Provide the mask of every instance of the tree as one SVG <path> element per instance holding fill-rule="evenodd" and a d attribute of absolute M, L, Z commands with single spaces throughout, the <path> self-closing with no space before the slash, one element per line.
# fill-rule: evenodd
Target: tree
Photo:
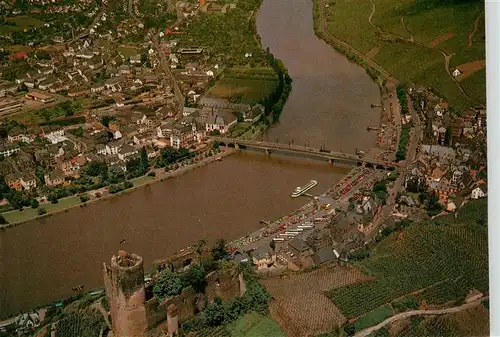
<path fill-rule="evenodd" d="M 8 222 L 1 213 L 0 215 L 0 223 L 1 225 L 6 224 L 8 224 Z"/>
<path fill-rule="evenodd" d="M 43 167 L 39 166 L 37 166 L 35 172 L 36 177 L 37 177 L 41 184 L 41 185 L 45 185 L 45 175 Z"/>
<path fill-rule="evenodd" d="M 274 240 L 271 240 L 269 244 L 270 248 L 274 251 L 276 249 L 276 245 Z"/>
<path fill-rule="evenodd" d="M 39 203 L 36 199 L 32 199 L 31 202 L 31 206 L 34 210 L 35 209 L 39 207 Z"/>
<path fill-rule="evenodd" d="M 161 272 L 153 287 L 153 294 L 161 301 L 170 296 L 178 295 L 182 291 L 183 283 L 181 277 L 177 274 L 167 269 Z"/>
<path fill-rule="evenodd" d="M 213 260 L 217 261 L 225 258 L 229 256 L 229 254 L 226 248 L 226 241 L 223 239 L 218 239 L 215 244 L 211 251 Z"/>
<path fill-rule="evenodd" d="M 140 152 L 141 168 L 144 173 L 148 171 L 149 169 L 149 163 L 146 149 L 143 147 Z"/>
<path fill-rule="evenodd" d="M 194 290 L 199 293 L 204 293 L 206 284 L 206 273 L 204 268 L 200 265 L 192 265 L 184 276 L 184 283 L 193 287 Z"/>
<path fill-rule="evenodd" d="M 197 254 L 201 255 L 204 245 L 205 247 L 206 241 L 205 239 L 200 239 L 194 247 L 196 252 L 197 252 Z"/>
<path fill-rule="evenodd" d="M 216 297 L 213 303 L 208 304 L 204 312 L 203 312 L 206 324 L 211 327 L 218 326 L 224 323 L 225 317 L 225 309 L 221 299 L 218 297 Z"/>

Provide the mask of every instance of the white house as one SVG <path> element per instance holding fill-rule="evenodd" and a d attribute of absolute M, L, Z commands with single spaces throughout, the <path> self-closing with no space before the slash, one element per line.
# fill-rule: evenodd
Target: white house
<path fill-rule="evenodd" d="M 461 75 L 462 73 L 457 67 L 452 73 L 453 77 L 456 77 Z"/>
<path fill-rule="evenodd" d="M 0 147 L 0 154 L 4 156 L 5 157 L 11 156 L 13 154 L 20 151 L 20 147 L 16 145 L 11 144 L 9 145 Z"/>
<path fill-rule="evenodd" d="M 122 138 L 122 133 L 118 130 L 114 132 L 113 133 L 113 137 L 116 141 L 117 140 L 121 138 Z"/>
<path fill-rule="evenodd" d="M 478 187 L 473 190 L 472 190 L 471 194 L 471 198 L 473 199 L 477 199 L 485 197 L 486 195 L 480 187 Z"/>

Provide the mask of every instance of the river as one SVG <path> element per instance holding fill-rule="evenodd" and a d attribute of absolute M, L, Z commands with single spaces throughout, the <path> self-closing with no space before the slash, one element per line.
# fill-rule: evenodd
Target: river
<path fill-rule="evenodd" d="M 269 46 L 273 55 L 283 61 L 293 79 L 292 90 L 278 123 L 267 132 L 266 138 L 271 141 L 278 141 L 284 143 L 293 142 L 298 145 L 308 144 L 316 148 L 325 147 L 330 150 L 354 153 L 356 149 L 367 150 L 376 143 L 376 133 L 366 131 L 367 126 L 379 126 L 380 108 L 376 109 L 371 108 L 371 104 L 380 102 L 380 93 L 378 87 L 367 75 L 364 69 L 348 61 L 330 46 L 316 37 L 313 27 L 312 0 L 264 0 L 257 16 L 257 26 L 263 47 Z"/>
<path fill-rule="evenodd" d="M 71 287 L 82 283 L 87 289 L 102 286 L 102 264 L 121 248 L 143 255 L 147 269 L 153 260 L 167 256 L 204 237 L 211 242 L 220 237 L 231 239 L 244 235 L 260 227 L 259 219 L 273 220 L 303 205 L 307 200 L 303 198 L 293 199 L 289 196 L 295 186 L 301 185 L 314 178 L 320 183 L 311 193 L 321 193 L 328 185 L 340 180 L 345 171 L 320 162 L 274 155 L 270 158 L 258 153 L 243 152 L 176 178 L 148 186 L 125 195 L 95 203 L 47 218 L 27 223 L 0 233 L 0 315 L 28 309 L 73 294 Z M 281 122 L 267 133 L 267 138 L 281 142 L 292 141 L 297 144 L 308 142 L 312 146 L 353 152 L 355 148 L 366 149 L 375 143 L 375 135 L 366 131 L 366 126 L 378 124 L 379 113 L 369 105 L 380 101 L 378 89 L 361 68 L 350 63 L 314 35 L 312 24 L 312 6 L 311 1 L 265 0 L 257 18 L 258 30 L 265 47 L 269 45 L 274 55 L 284 61 L 294 81 L 292 92 L 282 114 Z M 127 241 L 120 245 L 122 238 Z"/>

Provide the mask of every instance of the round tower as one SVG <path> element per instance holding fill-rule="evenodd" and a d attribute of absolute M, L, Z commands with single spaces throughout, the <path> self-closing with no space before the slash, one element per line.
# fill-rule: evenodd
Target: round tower
<path fill-rule="evenodd" d="M 138 255 L 120 251 L 118 255 L 112 257 L 110 266 L 104 265 L 104 281 L 111 313 L 113 333 L 115 337 L 146 337 L 147 321 L 145 302 L 145 291 L 144 280 L 143 259 Z"/>

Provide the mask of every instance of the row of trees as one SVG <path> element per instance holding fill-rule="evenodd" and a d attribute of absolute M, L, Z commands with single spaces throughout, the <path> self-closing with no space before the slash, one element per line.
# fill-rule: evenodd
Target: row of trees
<path fill-rule="evenodd" d="M 397 93 L 397 95 L 401 108 L 401 112 L 404 116 L 405 115 L 408 113 L 408 108 L 406 96 L 406 91 L 403 85 L 402 84 L 398 84 L 396 89 Z"/>
<path fill-rule="evenodd" d="M 292 85 L 292 78 L 289 76 L 288 71 L 281 60 L 275 58 L 270 52 L 269 47 L 266 49 L 266 53 L 268 60 L 269 64 L 272 66 L 278 76 L 278 85 L 272 93 L 268 97 L 264 99 L 263 103 L 267 115 L 272 114 L 273 123 L 278 122 L 282 111 L 285 104 L 291 91 Z"/>
<path fill-rule="evenodd" d="M 410 127 L 408 123 L 404 125 L 403 125 L 401 130 L 400 141 L 399 139 L 398 149 L 396 153 L 396 160 L 399 161 L 406 159 L 407 150 L 407 146 L 409 141 L 409 135 Z"/>
<path fill-rule="evenodd" d="M 65 101 L 59 103 L 51 108 L 44 108 L 36 112 L 36 114 L 44 119 L 44 120 L 49 121 L 56 118 L 64 116 L 67 117 L 73 116 L 76 113 L 80 112 L 84 107 L 78 102 L 74 102 L 69 100 Z"/>

